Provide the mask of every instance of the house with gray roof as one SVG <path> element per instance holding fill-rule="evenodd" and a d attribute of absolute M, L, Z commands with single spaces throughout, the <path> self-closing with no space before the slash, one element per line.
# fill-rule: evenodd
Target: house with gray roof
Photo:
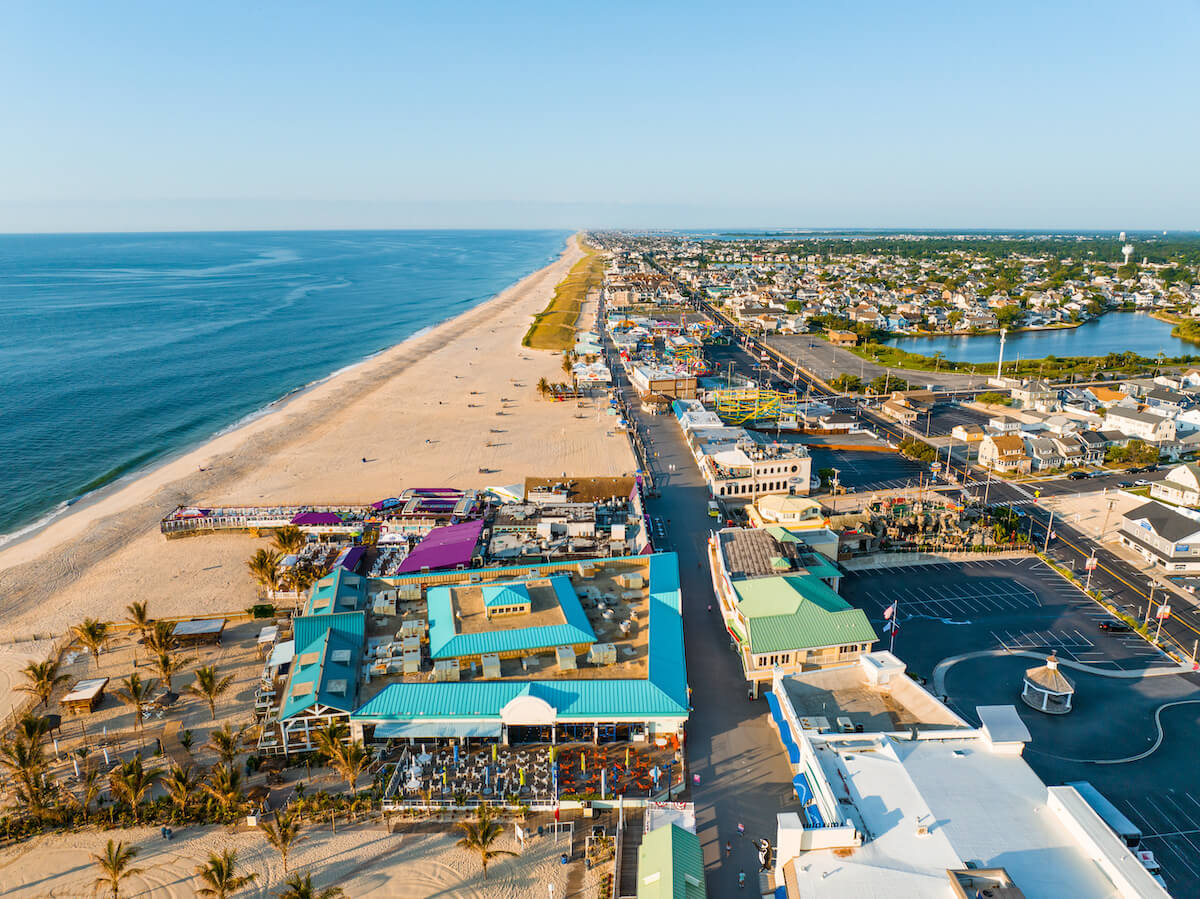
<path fill-rule="evenodd" d="M 1189 573 L 1200 572 L 1200 513 L 1173 507 L 1152 500 L 1123 514 L 1119 532 L 1121 543 L 1137 552 L 1147 561 L 1172 573 Z"/>

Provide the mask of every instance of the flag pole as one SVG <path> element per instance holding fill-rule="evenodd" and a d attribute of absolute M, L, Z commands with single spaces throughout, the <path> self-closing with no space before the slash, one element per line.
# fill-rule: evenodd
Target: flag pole
<path fill-rule="evenodd" d="M 889 653 L 894 653 L 894 644 L 897 627 L 896 623 L 898 618 L 898 597 L 893 603 L 892 609 L 893 611 L 890 620 L 890 638 Z"/>

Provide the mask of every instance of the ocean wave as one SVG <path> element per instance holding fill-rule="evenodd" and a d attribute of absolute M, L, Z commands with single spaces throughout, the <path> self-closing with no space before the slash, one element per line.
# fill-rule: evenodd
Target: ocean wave
<path fill-rule="evenodd" d="M 47 526 L 63 514 L 75 503 L 75 499 L 60 503 L 40 518 L 14 531 L 4 534 L 0 534 L 0 548 L 34 533 Z"/>

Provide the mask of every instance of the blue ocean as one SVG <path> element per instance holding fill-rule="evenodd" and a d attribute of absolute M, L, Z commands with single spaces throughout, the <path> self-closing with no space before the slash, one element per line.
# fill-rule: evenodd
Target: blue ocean
<path fill-rule="evenodd" d="M 294 391 L 480 303 L 558 256 L 568 231 L 403 231 L 399 232 L 256 232 L 100 235 L 0 235 L 0 536 L 0 543 L 35 526 L 85 494 L 201 442 Z"/>

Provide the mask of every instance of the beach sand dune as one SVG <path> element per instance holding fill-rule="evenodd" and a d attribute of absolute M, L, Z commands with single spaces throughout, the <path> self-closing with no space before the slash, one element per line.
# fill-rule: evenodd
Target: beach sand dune
<path fill-rule="evenodd" d="M 478 487 L 515 483 L 530 475 L 620 475 L 637 467 L 625 436 L 612 430 L 614 422 L 601 398 L 581 404 L 548 402 L 535 393 L 539 378 L 566 381 L 559 356 L 523 348 L 520 343 L 533 314 L 541 310 L 581 252 L 574 237 L 560 258 L 487 302 L 290 399 L 273 412 L 224 435 L 89 504 L 27 540 L 0 551 L 0 642 L 32 635 L 60 634 L 87 615 L 116 621 L 133 600 L 149 600 L 152 614 L 162 617 L 239 610 L 252 605 L 256 593 L 243 563 L 263 542 L 247 536 L 216 536 L 167 541 L 157 532 L 159 518 L 180 504 L 366 503 L 414 486 Z"/>

